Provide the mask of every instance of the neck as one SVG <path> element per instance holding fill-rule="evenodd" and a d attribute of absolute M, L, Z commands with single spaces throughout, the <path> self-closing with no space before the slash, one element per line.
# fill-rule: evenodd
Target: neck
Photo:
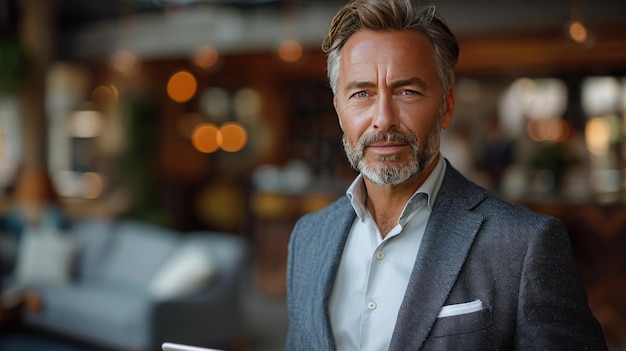
<path fill-rule="evenodd" d="M 410 178 L 403 183 L 392 185 L 378 185 L 364 178 L 364 182 L 367 194 L 367 198 L 366 205 L 379 229 L 383 238 L 385 238 L 389 231 L 397 224 L 402 211 L 407 202 L 415 192 L 424 182 L 432 172 L 436 166 L 440 157 L 438 154 L 431 162 L 426 169 Z"/>

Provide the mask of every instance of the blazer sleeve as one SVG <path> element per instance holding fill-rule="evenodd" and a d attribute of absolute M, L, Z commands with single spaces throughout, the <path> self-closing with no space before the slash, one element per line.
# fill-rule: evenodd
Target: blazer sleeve
<path fill-rule="evenodd" d="M 582 279 L 573 261 L 568 234 L 562 223 L 554 218 L 549 217 L 542 220 L 531 237 L 525 258 L 520 287 L 517 311 L 517 324 L 515 340 L 516 349 L 523 350 L 539 349 L 546 350 L 608 350 L 601 327 L 590 311 Z"/>
<path fill-rule="evenodd" d="M 296 305 L 293 300 L 293 296 L 292 292 L 293 288 L 293 263 L 295 247 L 295 237 L 297 230 L 299 221 L 294 228 L 292 232 L 288 247 L 288 257 L 286 277 L 287 281 L 287 301 L 289 317 L 290 321 L 285 344 L 285 350 L 288 351 L 296 350 L 295 339 L 294 332 L 292 328 L 291 323 L 294 319 L 291 313 L 295 313 Z"/>

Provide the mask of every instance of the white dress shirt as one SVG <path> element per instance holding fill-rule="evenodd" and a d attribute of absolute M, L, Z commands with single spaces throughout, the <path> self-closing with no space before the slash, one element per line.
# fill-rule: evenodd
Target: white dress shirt
<path fill-rule="evenodd" d="M 445 163 L 441 154 L 434 170 L 408 201 L 405 205 L 397 224 L 383 239 L 366 205 L 366 192 L 362 175 L 358 175 L 346 192 L 357 215 L 349 234 L 344 249 L 329 304 L 331 326 L 337 349 L 342 351 L 347 350 L 388 350 L 397 317 L 431 211 L 443 179 L 445 171 Z"/>

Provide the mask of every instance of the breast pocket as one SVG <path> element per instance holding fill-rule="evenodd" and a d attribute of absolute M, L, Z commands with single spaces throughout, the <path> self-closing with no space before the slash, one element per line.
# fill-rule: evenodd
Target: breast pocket
<path fill-rule="evenodd" d="M 444 307 L 439 315 L 431 333 L 431 337 L 439 337 L 472 333 L 490 328 L 493 324 L 492 307 L 484 304 L 479 300 L 461 304 L 449 305 Z"/>

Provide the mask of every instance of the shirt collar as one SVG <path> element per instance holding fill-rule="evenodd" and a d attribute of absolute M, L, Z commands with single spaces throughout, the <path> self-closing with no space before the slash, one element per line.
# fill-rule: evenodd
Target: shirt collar
<path fill-rule="evenodd" d="M 429 176 L 415 192 L 408 201 L 403 210 L 402 218 L 406 213 L 410 213 L 414 210 L 416 206 L 422 205 L 423 201 L 414 201 L 419 199 L 418 194 L 425 194 L 427 197 L 427 203 L 431 211 L 443 181 L 446 168 L 446 163 L 443 156 L 440 153 L 437 164 Z M 367 195 L 366 190 L 362 174 L 359 174 L 348 188 L 346 194 L 350 201 L 357 215 L 362 219 L 367 213 L 366 201 Z"/>

